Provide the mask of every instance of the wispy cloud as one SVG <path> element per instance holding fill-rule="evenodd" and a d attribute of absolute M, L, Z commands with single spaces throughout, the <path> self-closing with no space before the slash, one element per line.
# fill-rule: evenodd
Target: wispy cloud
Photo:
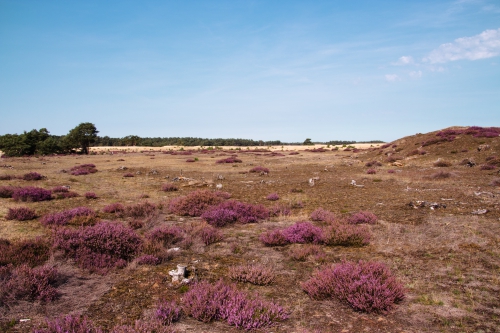
<path fill-rule="evenodd" d="M 430 52 L 428 56 L 423 59 L 423 61 L 433 64 L 459 60 L 476 60 L 494 57 L 500 55 L 500 28 L 495 30 L 486 30 L 479 34 L 471 37 L 464 37 L 456 39 L 454 42 L 442 44 L 436 49 Z"/>
<path fill-rule="evenodd" d="M 393 82 L 400 81 L 400 77 L 396 74 L 386 74 L 385 77 L 386 81 L 391 82 Z"/>
<path fill-rule="evenodd" d="M 414 60 L 412 56 L 403 56 L 399 58 L 397 62 L 393 63 L 392 64 L 396 66 L 401 66 L 414 64 Z"/>
<path fill-rule="evenodd" d="M 409 74 L 410 77 L 414 79 L 417 79 L 422 77 L 422 71 L 418 70 L 420 71 L 411 71 Z"/>

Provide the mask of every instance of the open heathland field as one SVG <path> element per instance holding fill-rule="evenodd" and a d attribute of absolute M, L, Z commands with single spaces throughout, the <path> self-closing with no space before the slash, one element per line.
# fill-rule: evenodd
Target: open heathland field
<path fill-rule="evenodd" d="M 457 128 L 406 137 L 387 144 L 363 148 L 318 146 L 299 150 L 279 147 L 206 149 L 171 148 L 92 149 L 89 155 L 1 158 L 0 163 L 0 332 L 82 332 L 236 332 L 250 330 L 269 332 L 494 332 L 500 331 L 500 139 L 498 129 L 471 128 Z"/>

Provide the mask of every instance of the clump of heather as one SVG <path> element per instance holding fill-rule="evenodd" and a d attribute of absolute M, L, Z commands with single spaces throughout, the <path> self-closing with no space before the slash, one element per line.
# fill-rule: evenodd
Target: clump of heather
<path fill-rule="evenodd" d="M 313 243 L 318 244 L 322 242 L 323 238 L 323 232 L 321 228 L 316 226 L 309 222 L 299 222 L 289 227 L 284 229 L 282 232 L 286 239 L 290 243 Z"/>
<path fill-rule="evenodd" d="M 0 180 L 11 180 L 16 177 L 11 176 L 13 175 L 3 174 L 4 175 L 0 175 Z"/>
<path fill-rule="evenodd" d="M 99 170 L 96 169 L 94 164 L 83 164 L 72 167 L 70 170 L 71 172 L 71 175 L 77 176 L 81 175 L 85 175 L 93 173 L 95 173 Z"/>
<path fill-rule="evenodd" d="M 40 174 L 36 172 L 31 172 L 24 174 L 22 177 L 23 180 L 28 181 L 35 181 L 43 179 L 44 177 Z"/>
<path fill-rule="evenodd" d="M 208 245 L 216 243 L 222 240 L 223 236 L 220 231 L 215 228 L 212 226 L 207 226 L 200 229 L 199 234 L 204 244 L 208 246 Z"/>
<path fill-rule="evenodd" d="M 167 184 L 163 184 L 161 188 L 162 191 L 169 192 L 178 191 L 178 187 L 175 185 L 171 183 L 165 183 Z"/>
<path fill-rule="evenodd" d="M 288 244 L 288 240 L 280 229 L 274 229 L 276 230 L 271 230 L 263 233 L 259 236 L 259 240 L 266 246 L 283 246 Z"/>
<path fill-rule="evenodd" d="M 105 213 L 119 213 L 123 212 L 125 208 L 123 204 L 119 203 L 112 203 L 102 208 L 102 211 Z"/>
<path fill-rule="evenodd" d="M 436 161 L 433 165 L 436 167 L 450 167 L 452 164 L 450 162 L 439 159 L 440 160 Z"/>
<path fill-rule="evenodd" d="M 91 209 L 87 207 L 78 207 L 67 210 L 61 212 L 48 214 L 42 217 L 40 221 L 43 225 L 48 226 L 53 225 L 60 226 L 70 224 L 75 218 L 80 217 L 87 217 L 92 219 L 96 219 L 96 213 Z"/>
<path fill-rule="evenodd" d="M 153 255 L 146 254 L 137 258 L 137 260 L 136 260 L 138 265 L 152 265 L 152 266 L 160 264 L 160 259 L 157 257 Z"/>
<path fill-rule="evenodd" d="M 0 238 L 0 267 L 10 265 L 19 266 L 23 264 L 33 267 L 41 265 L 49 259 L 51 247 L 47 240 L 40 238 L 29 239 L 13 242 Z"/>
<path fill-rule="evenodd" d="M 181 242 L 184 238 L 184 233 L 182 229 L 178 227 L 174 226 L 160 226 L 162 227 L 157 227 L 146 234 L 146 238 L 152 242 L 156 242 L 161 244 L 165 247 L 169 247 L 177 243 Z"/>
<path fill-rule="evenodd" d="M 19 207 L 17 208 L 8 208 L 8 212 L 5 218 L 8 220 L 14 220 L 23 221 L 35 219 L 37 215 L 36 215 L 35 211 L 29 208 L 25 207 Z"/>
<path fill-rule="evenodd" d="M 363 246 L 368 245 L 371 239 L 371 235 L 370 231 L 366 226 L 362 225 L 349 224 L 341 223 L 334 223 L 326 228 L 323 232 L 323 241 L 326 245 L 337 246 L 352 246 L 359 247 Z"/>
<path fill-rule="evenodd" d="M 279 195 L 276 193 L 273 193 L 269 194 L 266 198 L 267 200 L 274 201 L 279 200 Z"/>
<path fill-rule="evenodd" d="M 365 163 L 366 168 L 367 167 L 378 166 L 382 166 L 382 164 L 380 162 L 376 161 L 372 161 Z"/>
<path fill-rule="evenodd" d="M 156 204 L 148 202 L 149 201 L 145 201 L 134 205 L 125 206 L 123 211 L 123 215 L 126 217 L 137 218 L 141 218 L 143 217 L 148 218 L 153 216 L 158 213 L 158 208 L 159 208 Z"/>
<path fill-rule="evenodd" d="M 344 262 L 340 264 L 318 270 L 312 277 L 301 285 L 304 291 L 313 299 L 327 299 L 331 297 L 335 297 L 345 302 L 354 309 L 358 311 L 369 312 L 384 312 L 392 309 L 395 303 L 402 301 L 405 297 L 403 285 L 397 281 L 388 268 L 384 264 L 377 262 L 365 262 L 361 261 L 357 263 L 351 262 Z"/>
<path fill-rule="evenodd" d="M 267 174 L 269 173 L 269 169 L 261 166 L 257 166 L 249 170 L 250 173 L 262 173 Z"/>
<path fill-rule="evenodd" d="M 118 222 L 102 222 L 93 226 L 87 227 L 81 227 L 77 230 L 66 228 L 55 229 L 53 237 L 54 241 L 54 247 L 63 251 L 67 257 L 73 258 L 80 267 L 98 273 L 105 274 L 110 268 L 117 267 L 124 267 L 128 261 L 132 260 L 135 255 L 140 252 L 142 245 L 142 240 L 133 229 L 129 228 Z"/>
<path fill-rule="evenodd" d="M 313 256 L 316 260 L 320 261 L 324 261 L 325 257 L 325 253 L 321 246 L 313 244 L 307 244 L 289 248 L 288 255 L 295 260 L 300 261 L 305 261 L 308 257 Z"/>
<path fill-rule="evenodd" d="M 335 221 L 336 220 L 336 216 L 330 211 L 324 209 L 320 207 L 311 213 L 310 218 L 312 221 L 331 222 Z"/>
<path fill-rule="evenodd" d="M 349 217 L 347 221 L 351 224 L 374 224 L 376 223 L 378 219 L 376 215 L 371 212 L 367 211 L 361 211 L 359 212 L 354 214 Z"/>
<path fill-rule="evenodd" d="M 0 198 L 12 198 L 14 192 L 16 188 L 11 186 L 0 186 Z"/>
<path fill-rule="evenodd" d="M 55 193 L 55 199 L 65 199 L 78 197 L 81 196 L 77 193 L 72 191 L 66 191 L 68 192 L 63 192 Z"/>
<path fill-rule="evenodd" d="M 396 172 L 395 170 L 391 169 L 390 168 L 387 172 L 392 174 Z"/>
<path fill-rule="evenodd" d="M 494 165 L 488 164 L 484 164 L 480 166 L 480 170 L 493 170 L 497 167 Z"/>
<path fill-rule="evenodd" d="M 271 217 L 288 216 L 291 214 L 291 210 L 289 206 L 284 204 L 276 204 L 270 208 L 269 209 L 269 216 Z"/>
<path fill-rule="evenodd" d="M 224 159 L 218 160 L 215 162 L 221 164 L 224 163 L 242 163 L 242 160 L 234 157 L 229 157 Z"/>
<path fill-rule="evenodd" d="M 54 193 L 62 193 L 69 192 L 69 188 L 65 186 L 58 186 L 54 187 L 51 191 Z"/>
<path fill-rule="evenodd" d="M 269 218 L 269 211 L 263 205 L 254 205 L 234 200 L 229 200 L 207 209 L 201 216 L 204 219 L 210 224 L 217 227 L 221 227 L 231 223 L 237 222 L 245 224 L 248 223 L 253 223 Z"/>
<path fill-rule="evenodd" d="M 227 198 L 226 192 L 222 192 L 205 190 L 197 190 L 188 194 L 188 195 L 175 198 L 170 201 L 168 206 L 168 210 L 172 213 L 179 215 L 196 216 L 200 216 L 205 210 L 211 206 L 217 205 Z"/>
<path fill-rule="evenodd" d="M 82 316 L 68 315 L 62 318 L 58 318 L 51 320 L 47 320 L 46 324 L 47 328 L 38 328 L 33 331 L 33 333 L 104 333 L 101 329 L 94 325 L 94 323 L 89 318 Z"/>
<path fill-rule="evenodd" d="M 244 292 L 238 291 L 234 285 L 227 285 L 222 280 L 214 284 L 206 282 L 200 282 L 193 285 L 183 298 L 183 309 L 186 314 L 200 321 L 207 322 L 218 320 L 225 320 L 229 325 L 233 325 L 239 328 L 249 330 L 272 326 L 280 321 L 286 320 L 289 316 L 288 312 L 278 305 L 272 302 L 267 301 L 257 296 L 252 297 Z"/>
<path fill-rule="evenodd" d="M 369 169 L 365 172 L 368 174 L 376 174 L 376 170 L 374 169 Z"/>
<path fill-rule="evenodd" d="M 13 191 L 12 198 L 17 201 L 30 202 L 34 202 L 50 200 L 52 199 L 52 194 L 50 190 L 46 190 L 42 188 L 34 187 L 26 187 L 22 188 L 17 188 Z"/>
<path fill-rule="evenodd" d="M 157 305 L 155 312 L 155 316 L 162 324 L 166 325 L 170 325 L 175 322 L 179 321 L 182 313 L 181 309 L 175 301 L 171 301 L 161 300 Z"/>
<path fill-rule="evenodd" d="M 97 199 L 98 198 L 96 194 L 93 192 L 86 192 L 84 195 L 85 198 L 89 200 Z"/>
<path fill-rule="evenodd" d="M 127 177 L 125 178 L 130 177 L 134 177 L 134 174 L 130 173 L 126 173 L 122 175 L 124 176 L 122 177 Z"/>
<path fill-rule="evenodd" d="M 259 264 L 254 264 L 252 265 L 246 265 L 234 266 L 229 268 L 228 276 L 233 280 L 239 282 L 247 282 L 256 285 L 270 285 L 275 281 L 276 275 L 273 269 L 265 265 Z"/>

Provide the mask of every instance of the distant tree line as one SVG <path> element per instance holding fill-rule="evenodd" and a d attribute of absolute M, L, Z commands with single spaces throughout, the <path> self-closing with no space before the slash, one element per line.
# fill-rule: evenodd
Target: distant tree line
<path fill-rule="evenodd" d="M 49 131 L 45 128 L 37 130 L 36 129 L 20 134 L 6 134 L 0 136 L 0 149 L 8 156 L 43 155 L 56 154 L 77 153 L 88 154 L 90 146 L 143 146 L 150 147 L 173 146 L 203 146 L 207 147 L 212 146 L 278 146 L 289 145 L 312 144 L 316 143 L 330 145 L 347 145 L 355 143 L 382 143 L 383 141 L 376 140 L 366 142 L 346 141 L 336 140 L 325 142 L 312 142 L 310 138 L 303 142 L 297 143 L 285 143 L 278 140 L 267 141 L 246 139 L 228 139 L 218 138 L 214 139 L 187 137 L 145 137 L 143 138 L 135 135 L 131 135 L 120 138 L 112 138 L 108 136 L 97 136 L 98 132 L 94 124 L 86 122 L 80 124 L 71 130 L 67 135 L 61 136 L 51 135 Z"/>

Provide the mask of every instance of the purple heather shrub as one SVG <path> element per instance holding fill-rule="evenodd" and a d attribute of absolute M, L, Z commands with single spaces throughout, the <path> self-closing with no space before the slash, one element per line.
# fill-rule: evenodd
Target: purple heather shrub
<path fill-rule="evenodd" d="M 60 226 L 70 223 L 74 218 L 78 217 L 82 217 L 82 216 L 95 218 L 96 214 L 93 210 L 87 207 L 78 207 L 67 210 L 61 212 L 48 214 L 42 217 L 40 221 L 43 225 L 47 226 L 51 225 Z"/>
<path fill-rule="evenodd" d="M 214 226 L 220 227 L 230 223 L 238 222 L 243 224 L 250 223 L 254 223 L 269 217 L 269 211 L 263 205 L 254 205 L 234 200 L 229 200 L 207 209 L 201 216 L 204 219 L 210 224 Z"/>
<path fill-rule="evenodd" d="M 11 175 L 3 174 L 5 175 L 0 175 L 0 180 L 11 180 L 16 177 L 14 177 Z"/>
<path fill-rule="evenodd" d="M 128 222 L 128 223 L 131 228 L 135 230 L 138 229 L 142 228 L 144 225 L 144 224 L 141 220 L 137 220 L 135 219 Z"/>
<path fill-rule="evenodd" d="M 65 199 L 78 197 L 81 196 L 77 193 L 72 191 L 67 191 L 69 192 L 65 192 L 55 193 L 55 198 L 58 199 Z"/>
<path fill-rule="evenodd" d="M 124 176 L 122 177 L 126 177 L 126 178 L 130 177 L 134 177 L 134 174 L 130 173 L 126 173 L 122 175 Z"/>
<path fill-rule="evenodd" d="M 336 223 L 327 227 L 323 232 L 323 241 L 326 245 L 337 246 L 354 246 L 359 247 L 364 246 L 369 244 L 371 238 L 371 234 L 369 230 L 366 226 L 362 225 L 358 225 L 341 223 Z"/>
<path fill-rule="evenodd" d="M 380 162 L 376 161 L 371 161 L 369 162 L 368 162 L 364 165 L 367 167 L 378 166 L 382 166 L 382 164 Z"/>
<path fill-rule="evenodd" d="M 298 261 L 305 261 L 308 257 L 313 256 L 317 259 L 323 259 L 325 255 L 325 254 L 321 246 L 313 244 L 304 244 L 306 245 L 302 245 L 290 248 L 290 249 L 288 253 L 290 257 Z"/>
<path fill-rule="evenodd" d="M 88 174 L 97 172 L 98 170 L 96 169 L 94 164 L 81 164 L 83 165 L 78 165 L 70 169 L 72 175 L 78 176 L 79 175 L 86 175 Z"/>
<path fill-rule="evenodd" d="M 480 166 L 480 170 L 493 170 L 497 167 L 494 165 L 488 164 L 484 164 Z"/>
<path fill-rule="evenodd" d="M 392 174 L 396 172 L 395 170 L 391 169 L 390 168 L 387 172 Z"/>
<path fill-rule="evenodd" d="M 269 173 L 269 169 L 261 166 L 257 166 L 249 170 L 250 173 L 263 173 L 267 174 Z"/>
<path fill-rule="evenodd" d="M 126 217 L 138 218 L 147 217 L 151 217 L 155 215 L 158 211 L 158 207 L 156 204 L 148 202 L 149 201 L 144 201 L 137 204 L 124 207 L 123 215 Z"/>
<path fill-rule="evenodd" d="M 291 210 L 289 206 L 285 204 L 276 204 L 270 208 L 269 211 L 269 216 L 274 217 L 284 216 L 288 216 L 291 214 Z"/>
<path fill-rule="evenodd" d="M 441 160 L 440 159 L 433 164 L 436 167 L 450 167 L 452 164 L 450 162 Z"/>
<path fill-rule="evenodd" d="M 33 333 L 104 333 L 101 329 L 95 326 L 93 322 L 86 317 L 80 316 L 70 315 L 61 318 L 57 318 L 52 320 L 47 320 L 46 324 L 47 328 L 40 328 L 34 329 Z"/>
<path fill-rule="evenodd" d="M 178 191 L 178 187 L 175 185 L 171 183 L 166 183 L 162 185 L 161 189 L 162 191 L 169 192 Z"/>
<path fill-rule="evenodd" d="M 220 203 L 225 199 L 223 195 L 220 195 L 225 192 L 215 192 L 207 190 L 197 190 L 192 192 L 185 196 L 178 197 L 173 199 L 169 202 L 168 210 L 172 213 L 179 215 L 196 216 L 200 216 L 208 207 L 216 205 Z"/>
<path fill-rule="evenodd" d="M 69 188 L 64 186 L 58 186 L 54 187 L 51 191 L 54 193 L 64 193 L 69 191 Z"/>
<path fill-rule="evenodd" d="M 224 163 L 242 163 L 242 160 L 239 159 L 234 157 L 229 157 L 224 159 L 218 160 L 215 162 L 220 164 Z"/>
<path fill-rule="evenodd" d="M 313 221 L 329 222 L 333 222 L 337 219 L 333 212 L 331 212 L 320 207 L 311 213 L 310 218 Z"/>
<path fill-rule="evenodd" d="M 368 174 L 376 174 L 376 170 L 374 169 L 369 169 L 365 172 Z"/>
<path fill-rule="evenodd" d="M 389 143 L 387 144 L 385 144 L 379 147 L 382 149 L 384 149 L 389 147 L 392 145 Z"/>
<path fill-rule="evenodd" d="M 183 298 L 183 310 L 190 316 L 198 320 L 205 322 L 209 322 L 215 320 L 223 320 L 231 325 L 248 330 L 257 329 L 274 325 L 278 321 L 286 320 L 289 316 L 288 312 L 278 305 L 272 302 L 267 301 L 257 296 L 251 297 L 246 293 L 238 291 L 234 285 L 228 285 L 221 281 L 214 284 L 206 282 L 200 282 L 193 285 Z"/>
<path fill-rule="evenodd" d="M 282 230 L 278 229 L 274 229 L 276 230 L 271 230 L 263 233 L 260 235 L 259 240 L 266 246 L 283 246 L 289 244 L 289 243 Z"/>
<path fill-rule="evenodd" d="M 274 201 L 279 200 L 279 195 L 276 193 L 273 193 L 269 194 L 266 198 L 267 200 Z"/>
<path fill-rule="evenodd" d="M 155 312 L 155 316 L 162 324 L 166 325 L 170 325 L 175 322 L 179 321 L 182 311 L 176 302 L 172 301 L 161 300 L 157 305 Z"/>
<path fill-rule="evenodd" d="M 13 243 L 5 239 L 0 239 L 0 267 L 9 265 L 18 266 L 24 264 L 33 267 L 41 265 L 49 259 L 50 255 L 50 245 L 47 240 L 40 238 L 29 239 L 13 242 Z"/>
<path fill-rule="evenodd" d="M 492 180 L 490 184 L 492 186 L 500 186 L 500 178 L 496 178 Z"/>
<path fill-rule="evenodd" d="M 318 244 L 322 242 L 322 230 L 320 227 L 316 226 L 309 222 L 299 222 L 289 227 L 284 229 L 282 232 L 286 239 L 290 243 L 313 243 Z"/>
<path fill-rule="evenodd" d="M 35 202 L 48 200 L 52 199 L 51 191 L 36 187 L 25 187 L 23 188 L 16 188 L 12 194 L 12 198 L 17 201 L 30 202 Z"/>
<path fill-rule="evenodd" d="M 43 176 L 40 174 L 36 172 L 29 172 L 31 173 L 27 173 L 22 176 L 22 179 L 26 181 L 35 181 L 43 179 Z"/>
<path fill-rule="evenodd" d="M 388 267 L 381 263 L 377 262 L 365 262 L 361 261 L 357 263 L 351 262 L 345 262 L 319 270 L 308 280 L 301 285 L 303 289 L 312 299 L 326 299 L 331 297 L 335 297 L 345 302 L 354 309 L 358 311 L 369 312 L 385 312 L 392 309 L 395 303 L 402 301 L 405 298 L 403 285 L 393 276 Z"/>
<path fill-rule="evenodd" d="M 96 194 L 93 192 L 86 192 L 84 195 L 85 198 L 89 200 L 97 199 L 98 198 Z"/>
<path fill-rule="evenodd" d="M 376 223 L 378 219 L 376 215 L 371 212 L 367 211 L 361 211 L 359 212 L 354 214 L 349 217 L 347 221 L 351 224 L 374 224 Z"/>
<path fill-rule="evenodd" d="M 190 158 L 186 160 L 186 162 L 191 163 L 195 162 L 196 160 L 194 158 Z"/>
<path fill-rule="evenodd" d="M 290 152 L 289 155 L 299 155 L 299 152 Z"/>
<path fill-rule="evenodd" d="M 161 226 L 157 227 L 146 234 L 146 238 L 152 242 L 156 242 L 161 244 L 165 247 L 169 247 L 177 243 L 181 242 L 184 238 L 184 233 L 182 229 L 178 227 L 174 226 Z"/>
<path fill-rule="evenodd" d="M 137 258 L 137 264 L 140 265 L 157 265 L 160 263 L 160 259 L 157 257 L 153 255 L 146 254 Z"/>
<path fill-rule="evenodd" d="M 219 242 L 223 239 L 223 236 L 220 231 L 215 228 L 212 226 L 206 226 L 199 231 L 199 234 L 204 244 L 208 246 L 208 245 Z"/>
<path fill-rule="evenodd" d="M 125 208 L 123 204 L 119 203 L 112 203 L 102 208 L 102 211 L 105 213 L 119 213 L 123 212 Z"/>
<path fill-rule="evenodd" d="M 265 265 L 259 264 L 248 265 L 233 266 L 229 268 L 228 276 L 233 280 L 239 282 L 247 282 L 256 285 L 270 285 L 275 281 L 276 275 L 273 269 Z"/>
<path fill-rule="evenodd" d="M 36 218 L 36 214 L 35 211 L 29 208 L 25 207 L 19 207 L 17 208 L 8 208 L 8 212 L 6 216 L 6 220 L 15 220 L 22 221 L 31 220 Z"/>

